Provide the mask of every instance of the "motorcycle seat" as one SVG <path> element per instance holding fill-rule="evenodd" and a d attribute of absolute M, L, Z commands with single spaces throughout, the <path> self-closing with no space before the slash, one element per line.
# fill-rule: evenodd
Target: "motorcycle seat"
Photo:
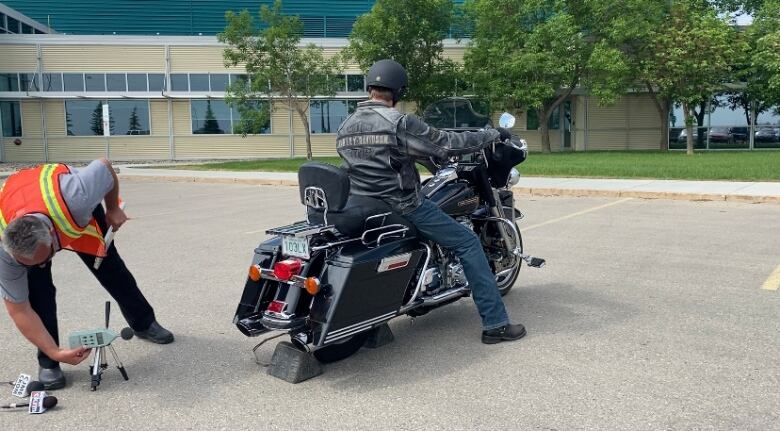
<path fill-rule="evenodd" d="M 325 214 L 327 210 L 327 220 L 328 224 L 334 225 L 339 232 L 350 237 L 360 237 L 366 229 L 375 228 L 383 225 L 400 224 L 409 228 L 406 238 L 416 234 L 414 226 L 403 217 L 392 212 L 391 208 L 382 200 L 366 196 L 350 194 L 350 184 L 347 172 L 339 167 L 322 163 L 310 162 L 301 166 L 298 173 L 299 181 L 299 189 L 301 201 L 307 208 L 310 223 L 325 224 Z M 390 213 L 381 224 L 383 218 L 375 218 L 366 223 L 366 218 L 383 213 Z M 322 191 L 323 196 L 316 194 L 318 190 Z"/>

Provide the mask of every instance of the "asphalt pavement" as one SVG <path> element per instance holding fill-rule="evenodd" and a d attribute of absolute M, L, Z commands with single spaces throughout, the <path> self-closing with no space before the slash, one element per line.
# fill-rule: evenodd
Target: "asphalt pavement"
<path fill-rule="evenodd" d="M 512 318 L 528 327 L 528 336 L 518 342 L 487 346 L 480 343 L 479 317 L 470 298 L 412 320 L 404 317 L 390 322 L 396 341 L 377 350 L 362 350 L 347 360 L 325 366 L 325 374 L 295 386 L 271 377 L 254 360 L 250 349 L 261 340 L 245 338 L 231 323 L 254 247 L 264 238 L 263 230 L 302 218 L 295 187 L 150 181 L 123 181 L 122 194 L 132 220 L 116 234 L 117 247 L 157 312 L 158 320 L 176 334 L 176 343 L 162 347 L 138 339 L 114 342 L 131 379 L 124 383 L 115 367 L 107 370 L 99 390 L 91 393 L 86 365 L 64 367 L 70 385 L 56 392 L 60 405 L 41 416 L 0 410 L 0 429 L 225 430 L 496 430 L 775 430 L 780 429 L 780 295 L 772 274 L 780 270 L 780 205 L 764 204 L 588 197 L 533 197 L 520 200 L 526 251 L 548 259 L 544 269 L 525 268 L 505 301 Z M 109 298 L 76 256 L 66 251 L 55 256 L 54 269 L 62 340 L 70 331 L 102 326 L 103 302 Z M 37 367 L 33 348 L 23 339 L 5 313 L 0 313 L 0 362 L 6 381 L 23 372 L 35 375 Z M 116 312 L 111 327 L 119 330 L 126 324 Z M 269 360 L 273 346 L 260 348 L 261 359 Z"/>

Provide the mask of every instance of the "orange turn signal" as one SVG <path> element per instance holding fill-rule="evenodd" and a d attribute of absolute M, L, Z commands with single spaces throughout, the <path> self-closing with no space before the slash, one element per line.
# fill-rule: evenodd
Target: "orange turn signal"
<path fill-rule="evenodd" d="M 316 295 L 320 290 L 320 281 L 315 277 L 309 277 L 304 280 L 304 287 L 307 292 L 311 295 Z"/>
<path fill-rule="evenodd" d="M 251 265 L 249 269 L 249 277 L 252 281 L 256 282 L 260 281 L 261 277 L 261 273 L 260 268 L 256 265 Z"/>

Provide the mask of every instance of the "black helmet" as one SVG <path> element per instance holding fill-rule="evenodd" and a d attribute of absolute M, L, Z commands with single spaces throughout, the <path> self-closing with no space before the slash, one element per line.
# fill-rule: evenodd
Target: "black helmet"
<path fill-rule="evenodd" d="M 384 59 L 374 63 L 369 70 L 367 76 L 367 86 L 385 88 L 392 91 L 394 102 L 398 102 L 408 84 L 408 76 L 403 66 L 394 60 Z"/>

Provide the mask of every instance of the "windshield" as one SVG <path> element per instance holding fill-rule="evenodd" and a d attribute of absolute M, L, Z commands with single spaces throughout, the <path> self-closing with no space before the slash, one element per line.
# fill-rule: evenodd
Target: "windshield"
<path fill-rule="evenodd" d="M 444 129 L 465 129 L 481 128 L 492 124 L 489 116 L 478 112 L 474 107 L 473 101 L 463 98 L 457 98 L 453 97 L 440 100 L 428 106 L 423 113 L 423 120 L 431 126 Z"/>

